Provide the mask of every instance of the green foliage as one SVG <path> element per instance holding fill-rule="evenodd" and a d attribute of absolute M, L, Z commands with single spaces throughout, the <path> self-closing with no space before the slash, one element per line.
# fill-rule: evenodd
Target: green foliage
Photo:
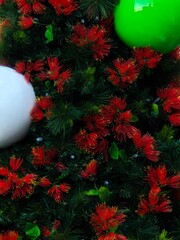
<path fill-rule="evenodd" d="M 156 240 L 173 240 L 173 238 L 168 236 L 169 235 L 167 231 L 165 230 L 164 230 L 159 234 L 160 235 L 156 237 Z"/>
<path fill-rule="evenodd" d="M 54 109 L 52 115 L 47 123 L 47 127 L 53 135 L 62 134 L 62 136 L 65 136 L 72 128 L 75 120 L 81 119 L 79 118 L 82 117 L 83 113 L 82 110 L 79 109 L 75 107 L 68 103 L 59 102 L 58 106 L 57 104 L 57 109 Z"/>
<path fill-rule="evenodd" d="M 175 131 L 172 126 L 164 125 L 161 131 L 158 133 L 156 135 L 159 140 L 160 141 L 164 142 L 172 140 L 174 136 L 175 132 Z"/>
<path fill-rule="evenodd" d="M 99 17 L 103 18 L 107 18 L 112 12 L 117 1 L 103 0 L 96 0 L 98 1 L 92 0 L 88 0 L 86 1 L 80 0 L 82 10 L 87 14 L 90 19 L 92 19 L 98 16 Z"/>

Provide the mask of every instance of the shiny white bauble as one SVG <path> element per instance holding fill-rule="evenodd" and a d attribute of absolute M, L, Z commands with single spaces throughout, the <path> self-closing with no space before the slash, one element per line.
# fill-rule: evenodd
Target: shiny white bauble
<path fill-rule="evenodd" d="M 11 145 L 25 137 L 29 129 L 31 121 L 31 117 L 30 114 L 32 109 L 35 104 L 36 97 L 33 89 L 32 85 L 25 80 L 24 76 L 13 69 L 5 66 L 0 66 L 0 149 Z"/>

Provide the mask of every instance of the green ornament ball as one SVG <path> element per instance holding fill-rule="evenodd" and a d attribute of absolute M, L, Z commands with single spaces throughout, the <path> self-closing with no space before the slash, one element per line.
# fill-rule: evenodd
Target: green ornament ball
<path fill-rule="evenodd" d="M 120 0 L 120 3 L 115 7 L 114 16 L 114 24 L 115 30 L 119 38 L 128 46 L 132 48 L 135 47 L 144 47 L 149 46 L 155 50 L 163 53 L 167 53 L 173 51 L 176 47 L 180 45 L 180 0 Z"/>

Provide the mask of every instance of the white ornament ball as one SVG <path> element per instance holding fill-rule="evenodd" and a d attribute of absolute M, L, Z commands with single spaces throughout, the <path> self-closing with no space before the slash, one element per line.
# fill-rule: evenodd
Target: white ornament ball
<path fill-rule="evenodd" d="M 3 148 L 9 146 L 25 137 L 30 127 L 31 119 L 30 113 L 32 109 L 35 104 L 36 99 L 35 94 L 33 88 L 31 84 L 27 82 L 23 75 L 8 67 L 0 66 L 0 148 Z"/>

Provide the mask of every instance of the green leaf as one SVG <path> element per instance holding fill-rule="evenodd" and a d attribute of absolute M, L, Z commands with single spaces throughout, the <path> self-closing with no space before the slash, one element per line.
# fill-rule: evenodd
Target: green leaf
<path fill-rule="evenodd" d="M 124 149 L 121 150 L 120 149 L 118 153 L 120 158 L 124 161 L 128 161 L 128 158 Z"/>
<path fill-rule="evenodd" d="M 58 179 L 59 180 L 63 179 L 68 176 L 69 172 L 70 171 L 66 171 L 62 172 L 62 173 Z"/>
<path fill-rule="evenodd" d="M 45 35 L 46 39 L 46 43 L 48 43 L 52 41 L 53 41 L 53 28 L 51 24 L 47 25 L 46 28 Z"/>
<path fill-rule="evenodd" d="M 134 115 L 132 115 L 132 117 L 130 121 L 131 122 L 135 122 L 139 121 L 138 117 Z"/>
<path fill-rule="evenodd" d="M 173 240 L 173 238 L 171 237 L 169 237 L 169 235 L 167 231 L 165 230 L 161 230 L 163 231 L 159 234 L 160 235 L 156 237 L 156 240 Z"/>
<path fill-rule="evenodd" d="M 50 81 L 47 81 L 46 80 L 45 85 L 47 88 L 48 89 L 50 89 L 51 83 Z"/>
<path fill-rule="evenodd" d="M 88 191 L 83 192 L 88 196 L 98 196 L 99 195 L 99 191 L 95 189 L 92 189 Z"/>
<path fill-rule="evenodd" d="M 110 192 L 108 188 L 104 186 L 102 186 L 100 187 L 98 193 L 99 191 L 99 197 L 102 203 L 103 202 L 108 202 L 109 200 Z"/>
<path fill-rule="evenodd" d="M 157 104 L 153 103 L 152 106 L 152 115 L 157 116 L 159 115 L 159 106 Z"/>
<path fill-rule="evenodd" d="M 108 150 L 110 155 L 112 159 L 118 160 L 119 156 L 119 151 L 117 146 L 115 142 L 112 142 L 111 145 Z"/>
<path fill-rule="evenodd" d="M 31 239 L 35 240 L 36 239 L 40 236 L 41 233 L 39 227 L 35 224 L 31 223 L 27 223 L 25 227 L 25 232 L 27 236 Z"/>

